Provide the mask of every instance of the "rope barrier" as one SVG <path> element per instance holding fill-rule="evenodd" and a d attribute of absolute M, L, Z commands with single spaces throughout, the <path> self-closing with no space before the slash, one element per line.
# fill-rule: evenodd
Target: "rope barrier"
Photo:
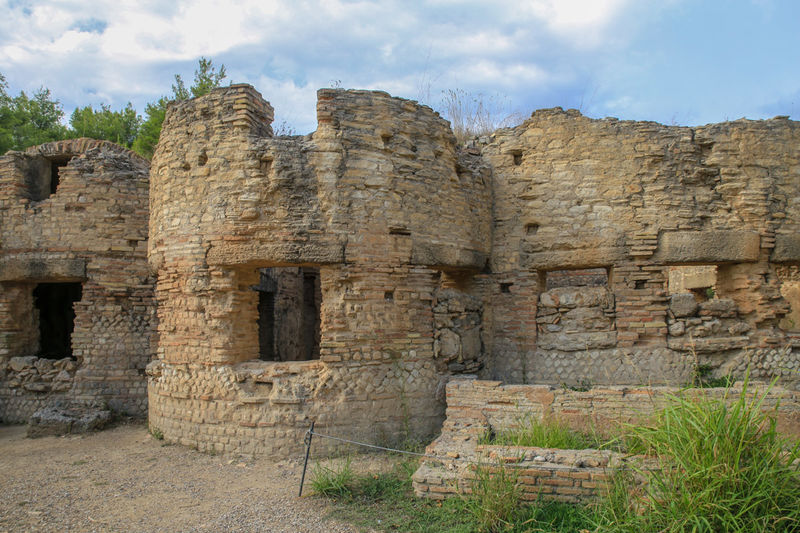
<path fill-rule="evenodd" d="M 306 445 L 306 454 L 299 493 L 300 497 L 302 494 L 303 484 L 309 458 L 312 435 L 323 439 L 327 439 L 377 450 L 409 455 L 417 457 L 433 459 L 439 461 L 444 461 L 461 462 L 476 465 L 487 466 L 496 466 L 497 463 L 490 463 L 457 457 L 446 457 L 429 454 L 391 448 L 352 440 L 320 433 L 314 431 L 314 421 L 311 426 L 307 431 L 304 438 L 304 442 Z"/>
<path fill-rule="evenodd" d="M 306 432 L 319 437 L 369 448 L 392 452 L 433 459 L 440 461 L 446 461 L 461 462 L 478 465 L 496 465 L 496 463 L 483 462 L 465 458 L 457 457 L 441 456 L 390 448 L 351 440 L 333 436 L 321 434 L 310 430 Z"/>

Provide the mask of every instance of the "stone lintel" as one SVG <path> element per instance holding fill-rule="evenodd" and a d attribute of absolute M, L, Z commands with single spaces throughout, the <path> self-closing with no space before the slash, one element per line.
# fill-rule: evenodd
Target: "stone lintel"
<path fill-rule="evenodd" d="M 344 263 L 345 259 L 344 246 L 339 243 L 276 243 L 272 244 L 258 243 L 229 243 L 222 245 L 213 245 L 207 255 L 207 264 L 212 265 L 232 266 L 249 264 L 265 266 L 268 262 L 270 266 L 293 265 L 302 265 L 335 264 Z"/>
<path fill-rule="evenodd" d="M 55 281 L 82 281 L 86 279 L 86 261 L 82 259 L 46 258 L 29 258 L 6 258 L 0 261 L 0 281 L 50 282 Z"/>
<path fill-rule="evenodd" d="M 775 236 L 775 245 L 770 258 L 771 261 L 777 263 L 800 263 L 800 235 L 796 234 L 780 234 Z"/>
<path fill-rule="evenodd" d="M 479 270 L 484 268 L 488 259 L 488 255 L 484 252 L 468 249 L 458 246 L 415 241 L 412 243 L 411 260 L 412 264 L 444 269 L 470 269 Z"/>
<path fill-rule="evenodd" d="M 576 269 L 604 267 L 626 260 L 627 250 L 623 247 L 610 246 L 606 247 L 590 247 L 567 250 L 547 251 L 523 254 L 521 261 L 523 269 L 534 270 L 553 270 Z"/>
<path fill-rule="evenodd" d="M 759 256 L 760 238 L 759 234 L 754 232 L 720 230 L 718 231 L 686 231 L 664 232 L 660 233 L 658 241 L 658 248 L 652 260 L 668 264 L 756 262 Z"/>

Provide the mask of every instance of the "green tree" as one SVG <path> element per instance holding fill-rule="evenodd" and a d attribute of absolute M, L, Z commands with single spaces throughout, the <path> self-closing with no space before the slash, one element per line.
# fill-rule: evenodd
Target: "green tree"
<path fill-rule="evenodd" d="M 166 97 L 162 97 L 156 102 L 150 103 L 146 105 L 145 112 L 147 118 L 143 121 L 139 129 L 137 137 L 132 146 L 133 150 L 145 157 L 151 158 L 159 139 L 161 130 L 165 117 L 166 109 L 170 100 Z"/>
<path fill-rule="evenodd" d="M 34 145 L 66 138 L 67 128 L 61 123 L 64 113 L 59 101 L 53 98 L 49 89 L 41 87 L 29 98 L 23 90 L 17 97 L 10 97 L 7 93 L 7 83 L 4 77 L 0 73 L 0 153 L 4 153 L 8 150 L 21 150 Z"/>
<path fill-rule="evenodd" d="M 201 56 L 198 65 L 198 69 L 194 71 L 194 84 L 188 90 L 180 75 L 175 74 L 175 82 L 172 86 L 173 98 L 161 97 L 158 101 L 147 104 L 145 111 L 146 117 L 140 127 L 138 136 L 133 144 L 133 150 L 147 158 L 151 158 L 159 139 L 168 104 L 173 101 L 179 101 L 208 94 L 211 90 L 220 86 L 221 82 L 226 76 L 225 66 L 221 65 L 218 70 L 214 68 L 212 60 Z"/>
<path fill-rule="evenodd" d="M 12 114 L 10 104 L 11 100 L 7 93 L 8 85 L 4 77 L 0 72 L 0 155 L 9 150 L 13 144 L 13 139 L 10 126 Z"/>
<path fill-rule="evenodd" d="M 102 104 L 100 109 L 96 110 L 89 106 L 75 109 L 70 118 L 70 137 L 87 137 L 108 140 L 129 148 L 133 145 L 143 121 L 129 102 L 126 107 L 119 111 L 112 111 L 109 106 Z"/>

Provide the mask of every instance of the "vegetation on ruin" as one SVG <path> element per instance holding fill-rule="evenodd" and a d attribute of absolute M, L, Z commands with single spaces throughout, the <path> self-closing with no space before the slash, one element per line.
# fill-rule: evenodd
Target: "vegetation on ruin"
<path fill-rule="evenodd" d="M 631 427 L 631 451 L 657 457 L 661 470 L 635 473 L 647 479 L 646 489 L 632 492 L 624 474 L 618 477 L 605 504 L 598 507 L 598 528 L 603 531 L 637 532 L 722 531 L 752 532 L 773 531 L 800 531 L 800 443 L 794 443 L 778 434 L 774 413 L 762 410 L 769 388 L 760 392 L 748 392 L 747 378 L 737 400 L 731 400 L 727 393 L 720 399 L 673 396 L 652 425 Z"/>
<path fill-rule="evenodd" d="M 698 388 L 726 388 L 732 386 L 736 380 L 732 376 L 728 375 L 718 377 L 714 377 L 713 374 L 714 367 L 707 364 L 699 364 L 695 366 L 694 373 L 694 383 L 691 385 Z"/>
<path fill-rule="evenodd" d="M 431 532 L 506 531 L 686 532 L 781 532 L 800 531 L 800 445 L 777 434 L 774 412 L 763 408 L 771 387 L 754 392 L 745 379 L 742 393 L 731 397 L 730 389 L 722 397 L 673 395 L 651 424 L 631 426 L 624 440 L 632 453 L 649 455 L 659 462 L 658 470 L 625 470 L 616 475 L 605 498 L 590 507 L 543 501 L 525 504 L 513 467 L 475 465 L 471 494 L 439 501 L 413 497 L 410 477 L 418 466 L 416 461 L 399 462 L 391 473 L 355 474 L 346 460 L 336 467 L 315 469 L 312 482 L 316 493 L 330 498 L 335 515 L 365 528 L 387 531 Z M 560 437 L 563 427 L 558 424 L 538 424 L 540 432 Z M 573 447 L 577 442 L 566 436 L 561 447 Z"/>
<path fill-rule="evenodd" d="M 500 128 L 514 126 L 520 124 L 524 118 L 518 113 L 512 112 L 506 99 L 498 95 L 487 95 L 469 93 L 461 89 L 449 89 L 442 92 L 442 98 L 439 108 L 441 114 L 450 121 L 453 132 L 458 142 L 463 143 L 471 139 L 487 135 Z"/>
<path fill-rule="evenodd" d="M 353 473 L 349 461 L 344 460 L 332 467 L 315 468 L 312 474 L 312 486 L 317 495 L 326 495 L 333 508 L 333 515 L 361 527 L 382 531 L 469 533 L 479 531 L 529 532 L 536 531 L 572 533 L 591 526 L 590 513 L 583 507 L 554 502 L 541 502 L 531 505 L 522 505 L 512 469 L 499 469 L 499 475 L 487 468 L 477 468 L 471 496 L 437 501 L 414 497 L 410 477 L 419 465 L 415 460 L 398 462 L 391 472 L 359 474 Z"/>
<path fill-rule="evenodd" d="M 554 418 L 540 418 L 536 416 L 527 415 L 520 418 L 513 427 L 486 434 L 481 441 L 482 444 L 489 444 L 515 446 L 567 449 L 584 449 L 593 448 L 597 449 L 608 447 L 609 442 L 598 435 L 576 431 L 568 427 L 564 422 Z"/>

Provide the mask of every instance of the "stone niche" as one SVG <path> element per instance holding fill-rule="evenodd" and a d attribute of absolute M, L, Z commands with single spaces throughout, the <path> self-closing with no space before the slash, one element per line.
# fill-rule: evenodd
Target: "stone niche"
<path fill-rule="evenodd" d="M 436 294 L 436 300 L 433 307 L 435 328 L 434 357 L 438 358 L 440 362 L 446 364 L 448 372 L 457 373 L 478 373 L 484 366 L 484 351 L 481 338 L 482 328 L 482 315 L 483 307 L 480 299 L 455 289 L 440 289 Z"/>
<path fill-rule="evenodd" d="M 717 265 L 669 266 L 668 289 L 670 294 L 669 307 L 669 333 L 668 346 L 672 349 L 700 354 L 710 354 L 743 348 L 749 344 L 749 332 L 754 328 L 739 316 L 737 302 L 731 298 L 719 294 L 722 285 L 717 283 L 718 269 Z"/>
<path fill-rule="evenodd" d="M 551 271 L 544 273 L 544 285 L 546 290 L 540 294 L 537 314 L 538 332 L 537 347 L 543 350 L 555 350 L 570 352 L 610 348 L 616 345 L 616 334 L 614 320 L 615 313 L 614 296 L 608 288 L 608 271 L 604 268 Z"/>
<path fill-rule="evenodd" d="M 783 265 L 775 268 L 775 274 L 780 283 L 780 293 L 783 298 L 788 304 L 790 308 L 789 312 L 782 318 L 779 324 L 782 329 L 793 334 L 793 340 L 797 343 L 797 337 L 800 336 L 800 266 L 796 265 Z"/>

